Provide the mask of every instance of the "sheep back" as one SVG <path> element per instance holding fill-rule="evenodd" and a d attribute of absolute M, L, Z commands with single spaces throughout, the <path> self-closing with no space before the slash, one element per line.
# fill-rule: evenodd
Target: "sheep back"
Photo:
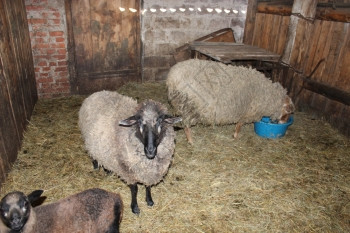
<path fill-rule="evenodd" d="M 174 107 L 178 114 L 182 116 L 185 125 L 190 126 L 199 123 L 211 125 L 229 124 L 241 122 L 246 123 L 257 121 L 263 116 L 269 116 L 273 119 L 278 119 L 283 103 L 283 98 L 286 94 L 286 90 L 278 83 L 273 83 L 260 72 L 254 69 L 238 66 L 226 65 L 218 62 L 194 59 L 190 59 L 183 62 L 179 62 L 170 69 L 166 82 L 168 90 L 168 97 L 170 102 Z"/>
<path fill-rule="evenodd" d="M 85 147 L 92 158 L 105 168 L 115 173 L 124 181 L 128 184 L 142 183 L 149 186 L 159 183 L 167 172 L 171 162 L 175 147 L 175 133 L 173 127 L 166 126 L 165 135 L 157 150 L 157 156 L 153 159 L 147 159 L 144 153 L 144 146 L 135 135 L 136 130 L 136 126 L 127 127 L 119 126 L 119 121 L 134 115 L 140 107 L 135 100 L 117 93 L 108 91 L 101 91 L 93 94 L 83 101 L 79 114 L 79 123 L 85 143 Z"/>
<path fill-rule="evenodd" d="M 39 233 L 50 232 L 54 233 L 73 232 L 119 232 L 119 224 L 121 221 L 123 206 L 121 198 L 118 194 L 95 188 L 96 189 L 89 189 L 53 203 L 39 206 L 34 208 L 33 218 L 30 219 L 25 226 L 23 233 L 32 232 Z"/>

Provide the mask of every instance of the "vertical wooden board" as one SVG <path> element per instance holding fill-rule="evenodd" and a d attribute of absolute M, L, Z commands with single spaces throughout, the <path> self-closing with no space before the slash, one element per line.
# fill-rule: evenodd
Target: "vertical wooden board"
<path fill-rule="evenodd" d="M 322 21 L 321 26 L 321 31 L 318 39 L 317 46 L 313 59 L 313 61 L 311 64 L 310 70 L 314 70 L 313 69 L 322 58 L 324 58 L 323 55 L 324 49 L 326 45 L 328 37 L 329 29 L 331 22 L 327 21 Z M 319 79 L 322 75 L 326 61 L 319 66 L 319 67 L 315 72 L 313 77 L 315 78 L 313 79 Z"/>
<path fill-rule="evenodd" d="M 91 32 L 90 16 L 91 12 L 89 0 L 78 0 L 80 1 L 71 0 L 73 29 L 75 45 L 75 55 L 77 67 L 76 71 L 79 74 L 85 73 L 93 71 L 92 56 L 92 50 L 87 48 L 92 48 Z"/>
<path fill-rule="evenodd" d="M 327 59 L 325 71 L 324 70 L 323 75 L 321 78 L 322 81 L 331 85 L 334 86 L 339 77 L 337 76 L 340 74 L 336 74 L 336 70 L 342 58 L 342 54 L 340 53 L 341 49 L 344 45 L 344 41 L 346 40 L 344 30 L 343 23 L 339 22 L 333 22 L 332 25 L 332 30 L 329 34 L 331 35 L 329 39 L 330 41 L 329 49 L 327 53 L 325 49 L 324 55 Z M 337 87 L 341 89 L 343 88 L 341 87 Z"/>
<path fill-rule="evenodd" d="M 308 51 L 308 58 L 305 63 L 304 72 L 308 75 L 311 73 L 312 69 L 312 67 L 311 69 L 313 63 L 315 54 L 317 50 L 317 47 L 320 36 L 321 31 L 322 27 L 322 22 L 324 21 L 316 20 L 315 19 L 312 29 L 312 31 L 309 43 L 310 45 Z"/>
<path fill-rule="evenodd" d="M 262 33 L 260 38 L 261 42 L 259 47 L 263 48 L 268 50 L 271 43 L 271 41 L 269 40 L 271 32 L 273 21 L 273 15 L 271 14 L 267 14 L 266 13 L 264 22 L 262 25 L 263 27 L 261 33 Z"/>
<path fill-rule="evenodd" d="M 280 31 L 282 27 L 283 19 L 283 17 L 278 15 L 274 15 L 272 31 L 270 37 L 271 45 L 269 49 L 271 49 L 269 50 L 275 53 L 278 53 L 278 46 L 279 42 L 283 36 Z"/>
<path fill-rule="evenodd" d="M 344 88 L 345 91 L 350 92 L 350 77 L 349 79 L 350 73 L 350 24 L 348 23 L 343 25 L 344 31 L 343 29 L 343 34 L 344 40 L 339 52 L 339 58 L 335 64 L 334 75 L 335 79 L 333 83 L 335 86 Z"/>
<path fill-rule="evenodd" d="M 263 33 L 263 25 L 265 21 L 265 14 L 256 13 L 256 20 L 254 29 L 253 44 L 255 46 L 261 47 L 260 46 L 261 40 L 261 36 Z"/>
<path fill-rule="evenodd" d="M 279 37 L 277 47 L 277 53 L 282 55 L 283 53 L 287 38 L 289 24 L 290 22 L 290 17 L 286 16 L 282 16 L 282 22 L 279 31 Z"/>
<path fill-rule="evenodd" d="M 138 22 L 139 20 L 139 14 L 140 10 L 139 1 L 135 0 L 132 1 L 128 0 L 122 0 L 122 5 L 124 5 L 126 9 L 122 17 L 122 25 L 124 33 L 124 40 L 122 41 L 122 45 L 121 49 L 124 49 L 121 51 L 124 61 L 122 62 L 124 69 L 131 69 L 135 67 L 140 66 L 138 64 L 140 60 L 140 39 L 139 35 L 140 27 Z M 131 8 L 137 10 L 137 12 L 133 12 L 130 10 Z"/>
<path fill-rule="evenodd" d="M 336 27 L 339 32 L 338 41 L 334 41 L 335 45 L 334 53 L 335 59 L 335 60 L 332 65 L 331 69 L 333 73 L 332 74 L 335 78 L 335 80 L 333 80 L 333 85 L 334 83 L 337 87 L 337 84 L 340 78 L 339 76 L 340 74 L 340 70 L 342 69 L 342 65 L 343 59 L 346 54 L 350 53 L 350 48 L 346 46 L 349 44 L 350 36 L 350 24 L 339 23 L 338 22 Z"/>

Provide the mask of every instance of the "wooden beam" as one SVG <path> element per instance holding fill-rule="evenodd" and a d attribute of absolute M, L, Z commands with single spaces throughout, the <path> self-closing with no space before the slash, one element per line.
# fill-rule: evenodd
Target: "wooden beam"
<path fill-rule="evenodd" d="M 304 78 L 303 80 L 304 82 L 303 87 L 306 89 L 324 96 L 330 99 L 340 102 L 349 106 L 350 106 L 350 93 L 328 85 L 312 80 Z"/>
<path fill-rule="evenodd" d="M 350 4 L 340 7 L 336 7 L 338 8 L 334 9 L 330 6 L 326 5 L 322 6 L 318 5 L 316 10 L 315 19 L 342 22 L 350 22 Z M 256 11 L 258 13 L 273 14 L 285 16 L 290 16 L 292 13 L 292 5 L 287 2 L 288 3 L 284 3 L 278 2 L 279 3 L 269 2 L 260 2 L 257 4 Z"/>

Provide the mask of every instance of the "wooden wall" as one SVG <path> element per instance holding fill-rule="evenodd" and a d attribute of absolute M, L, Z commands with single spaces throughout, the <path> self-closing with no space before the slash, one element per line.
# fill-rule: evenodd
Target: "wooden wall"
<path fill-rule="evenodd" d="M 294 46 L 291 51 L 286 65 L 290 67 L 287 73 L 280 72 L 277 78 L 288 90 L 290 95 L 296 103 L 298 110 L 303 111 L 311 111 L 328 120 L 333 126 L 337 128 L 346 135 L 350 136 L 350 42 L 350 22 L 333 21 L 339 19 L 346 21 L 350 19 L 350 8 L 342 7 L 340 12 L 347 12 L 345 17 L 333 17 L 332 20 L 324 20 L 318 19 L 321 11 L 318 6 L 314 19 L 307 20 L 299 18 L 299 23 L 296 25 L 294 33 L 290 31 L 292 27 L 291 16 L 291 4 L 288 14 L 288 5 L 284 8 L 280 6 L 280 12 L 262 10 L 259 1 L 254 0 L 250 0 L 246 24 L 244 43 L 255 45 L 280 54 L 282 58 L 286 56 L 287 48 L 287 42 L 292 41 Z M 324 59 L 315 72 L 303 86 L 303 79 L 310 75 L 312 71 L 321 59 Z"/>
<path fill-rule="evenodd" d="M 24 2 L 24 0 L 0 0 L 0 181 L 3 182 L 9 169 L 11 168 L 11 164 L 16 160 L 18 150 L 20 147 L 23 133 L 32 113 L 32 111 L 37 100 L 37 94 L 35 82 L 35 77 L 30 42 L 29 33 Z"/>

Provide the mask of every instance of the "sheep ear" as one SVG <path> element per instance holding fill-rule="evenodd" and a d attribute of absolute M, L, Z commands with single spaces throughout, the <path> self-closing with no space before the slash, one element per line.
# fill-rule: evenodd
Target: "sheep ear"
<path fill-rule="evenodd" d="M 135 115 L 133 116 L 132 116 L 126 119 L 119 121 L 119 125 L 124 126 L 131 126 L 137 123 L 138 123 L 138 122 L 140 118 L 139 116 Z"/>
<path fill-rule="evenodd" d="M 41 190 L 36 190 L 34 191 L 28 195 L 28 199 L 31 204 L 38 200 L 41 196 L 41 194 L 45 191 Z"/>
<path fill-rule="evenodd" d="M 182 121 L 182 118 L 180 117 L 175 117 L 168 115 L 164 115 L 164 117 L 163 121 L 166 123 L 170 124 L 174 124 Z"/>

